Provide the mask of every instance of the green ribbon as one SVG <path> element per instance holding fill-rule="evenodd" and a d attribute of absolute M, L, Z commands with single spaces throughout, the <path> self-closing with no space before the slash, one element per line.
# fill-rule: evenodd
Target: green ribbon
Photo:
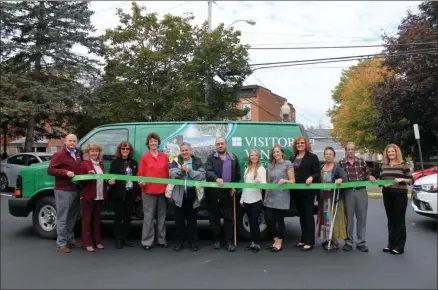
<path fill-rule="evenodd" d="M 268 189 L 330 189 L 343 188 L 366 187 L 374 187 L 379 185 L 382 186 L 389 184 L 393 185 L 395 182 L 388 180 L 376 180 L 373 184 L 369 181 L 361 181 L 347 182 L 343 183 L 339 186 L 334 183 L 312 183 L 311 185 L 301 184 L 285 184 L 281 185 L 275 184 L 263 184 L 245 183 L 225 182 L 222 187 L 221 187 L 215 182 L 199 181 L 175 179 L 157 178 L 124 175 L 106 174 L 88 174 L 86 175 L 78 175 L 73 177 L 72 181 L 75 182 L 81 181 L 102 179 L 109 180 L 111 179 L 138 182 L 154 183 L 159 184 L 168 184 L 179 185 L 194 186 L 215 188 L 228 188 L 241 189 L 245 188 Z"/>

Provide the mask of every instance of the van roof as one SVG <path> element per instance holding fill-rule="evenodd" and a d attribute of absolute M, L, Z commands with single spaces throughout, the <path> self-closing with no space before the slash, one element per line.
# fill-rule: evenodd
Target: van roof
<path fill-rule="evenodd" d="M 268 125 L 293 126 L 298 126 L 302 127 L 303 133 L 305 132 L 304 129 L 301 124 L 296 123 L 284 122 L 265 122 L 243 121 L 175 121 L 173 122 L 140 122 L 120 123 L 116 123 L 103 125 L 96 127 L 96 129 L 98 128 L 115 126 L 132 125 L 138 125 L 159 124 L 181 124 L 185 123 L 202 124 L 211 124 L 232 123 L 246 124 L 257 125 Z"/>

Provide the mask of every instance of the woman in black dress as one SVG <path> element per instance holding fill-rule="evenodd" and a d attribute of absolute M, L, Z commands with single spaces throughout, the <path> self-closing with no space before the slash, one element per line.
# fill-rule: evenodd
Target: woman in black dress
<path fill-rule="evenodd" d="M 115 216 L 114 221 L 114 233 L 115 245 L 117 249 L 121 249 L 123 246 L 134 247 L 128 240 L 131 223 L 131 217 L 133 213 L 135 201 L 140 192 L 137 182 L 114 180 L 109 180 L 110 189 L 108 193 L 110 201 L 113 203 Z M 124 141 L 119 144 L 115 155 L 116 159 L 111 163 L 109 174 L 129 175 L 136 176 L 138 169 L 138 163 L 133 159 L 134 155 L 134 150 L 131 144 L 126 141 Z"/>

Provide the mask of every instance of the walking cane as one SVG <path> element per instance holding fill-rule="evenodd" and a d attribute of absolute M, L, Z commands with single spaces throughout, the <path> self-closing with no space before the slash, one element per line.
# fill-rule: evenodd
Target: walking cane
<path fill-rule="evenodd" d="M 237 238 L 236 231 L 237 233 L 236 228 L 236 191 L 233 195 L 233 210 L 234 216 L 233 220 L 234 224 L 234 246 L 237 247 Z"/>
<path fill-rule="evenodd" d="M 333 235 L 334 225 L 335 220 L 338 206 L 339 190 L 339 188 L 333 190 L 333 200 L 332 207 L 331 211 L 333 215 L 332 216 L 332 220 L 330 226 L 329 236 L 329 240 L 327 248 L 327 252 L 329 252 L 332 250 L 331 245 Z M 333 213 L 334 210 L 334 215 Z"/>

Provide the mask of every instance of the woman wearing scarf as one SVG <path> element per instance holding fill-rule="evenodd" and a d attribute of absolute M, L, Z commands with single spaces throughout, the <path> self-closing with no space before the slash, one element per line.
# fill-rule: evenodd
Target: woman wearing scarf
<path fill-rule="evenodd" d="M 82 187 L 80 195 L 81 196 L 82 218 L 82 245 L 87 252 L 95 252 L 92 241 L 93 236 L 97 249 L 104 249 L 101 240 L 101 212 L 104 201 L 107 200 L 107 193 L 106 182 L 102 179 L 93 180 L 81 181 Z M 102 147 L 98 144 L 88 144 L 84 152 L 88 155 L 88 160 L 85 160 L 81 165 L 80 170 L 80 174 L 103 174 L 105 170 L 102 161 Z"/>

